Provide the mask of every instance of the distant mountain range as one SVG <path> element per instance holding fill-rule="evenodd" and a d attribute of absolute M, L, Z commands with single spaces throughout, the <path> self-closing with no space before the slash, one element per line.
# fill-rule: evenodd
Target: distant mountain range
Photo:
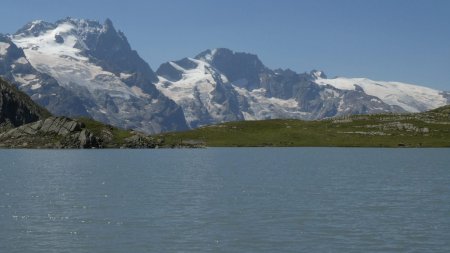
<path fill-rule="evenodd" d="M 297 73 L 291 70 L 271 70 L 262 63 L 256 55 L 234 52 L 228 49 L 207 50 L 192 58 L 187 58 L 162 64 L 155 73 L 145 61 L 130 46 L 124 34 L 116 30 L 109 19 L 102 24 L 90 20 L 67 18 L 53 23 L 34 21 L 27 24 L 12 35 L 0 35 L 0 76 L 12 83 L 55 115 L 91 117 L 102 122 L 124 128 L 130 128 L 150 133 L 184 130 L 205 125 L 229 121 L 269 119 L 278 118 L 316 119 L 353 114 L 365 114 L 395 112 L 419 112 L 439 107 L 450 103 L 450 93 L 415 85 L 396 82 L 382 82 L 361 78 L 327 78 L 323 72 L 314 70 L 308 73 Z"/>

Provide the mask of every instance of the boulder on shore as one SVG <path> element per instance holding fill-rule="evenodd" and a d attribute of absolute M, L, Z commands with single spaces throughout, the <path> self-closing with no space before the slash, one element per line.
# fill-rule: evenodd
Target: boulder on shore
<path fill-rule="evenodd" d="M 85 128 L 84 124 L 66 117 L 49 117 L 49 118 L 20 126 L 16 128 L 11 129 L 0 134 L 0 146 L 4 147 L 19 148 L 35 147 L 40 148 L 100 148 L 101 146 L 102 140 Z"/>

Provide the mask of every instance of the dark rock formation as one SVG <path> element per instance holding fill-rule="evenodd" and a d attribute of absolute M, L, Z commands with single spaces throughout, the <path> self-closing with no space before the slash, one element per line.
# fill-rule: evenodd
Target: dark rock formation
<path fill-rule="evenodd" d="M 0 78 L 0 125 L 12 127 L 16 127 L 28 123 L 33 122 L 51 115 L 47 111 L 36 104 L 25 94 L 21 92 Z"/>
<path fill-rule="evenodd" d="M 212 50 L 206 50 L 195 57 L 196 59 L 205 60 L 213 66 L 218 69 L 228 78 L 230 82 L 236 82 L 243 84 L 244 88 L 250 90 L 260 87 L 261 83 L 260 75 L 270 70 L 266 67 L 264 65 L 256 55 L 247 53 L 237 52 L 233 52 L 232 50 L 223 48 Z M 237 82 L 243 80 L 246 82 Z"/>

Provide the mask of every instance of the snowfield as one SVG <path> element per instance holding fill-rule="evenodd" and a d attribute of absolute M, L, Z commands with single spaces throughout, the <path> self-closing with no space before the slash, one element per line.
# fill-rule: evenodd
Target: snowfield
<path fill-rule="evenodd" d="M 187 123 L 191 123 L 199 120 L 199 112 L 197 112 L 199 106 L 203 107 L 217 122 L 224 122 L 220 112 L 223 106 L 214 102 L 212 94 L 217 81 L 225 83 L 229 81 L 222 75 L 217 76 L 217 72 L 208 63 L 190 58 L 188 59 L 197 64 L 197 67 L 193 69 L 185 69 L 173 62 L 169 64 L 177 70 L 182 72 L 182 79 L 176 82 L 172 82 L 160 76 L 159 81 L 156 86 L 164 95 L 170 98 L 183 108 Z M 216 80 L 215 78 L 220 78 L 220 80 Z"/>
<path fill-rule="evenodd" d="M 8 54 L 7 53 L 7 51 L 10 46 L 10 44 L 8 43 L 0 42 L 0 56 Z"/>
<path fill-rule="evenodd" d="M 409 112 L 419 112 L 428 110 L 443 106 L 447 104 L 447 99 L 443 96 L 441 91 L 436 90 L 429 88 L 405 83 L 397 82 L 374 81 L 366 78 L 352 78 L 336 77 L 338 78 L 329 79 L 317 78 L 316 83 L 322 85 L 326 85 L 328 84 L 336 88 L 344 90 L 354 90 L 359 86 L 366 94 L 380 98 L 384 102 L 390 105 L 394 105 L 399 106 Z"/>
<path fill-rule="evenodd" d="M 105 71 L 99 66 L 95 65 L 89 61 L 89 59 L 81 54 L 81 50 L 75 47 L 77 42 L 82 41 L 75 33 L 76 27 L 72 24 L 68 22 L 59 25 L 56 29 L 50 30 L 36 37 L 32 36 L 16 35 L 12 39 L 15 44 L 22 48 L 29 62 L 39 71 L 47 74 L 55 78 L 61 86 L 71 89 L 86 89 L 92 94 L 98 93 L 99 91 L 108 93 L 111 97 L 121 97 L 128 100 L 132 96 L 137 97 L 142 96 L 142 93 L 131 88 L 121 81 L 121 77 L 109 72 Z M 55 38 L 57 36 L 63 37 L 63 42 L 59 44 Z M 122 77 L 130 77 L 123 74 Z"/>

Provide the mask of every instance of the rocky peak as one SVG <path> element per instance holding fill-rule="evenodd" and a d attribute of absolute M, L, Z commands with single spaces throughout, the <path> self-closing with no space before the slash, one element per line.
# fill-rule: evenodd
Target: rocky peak
<path fill-rule="evenodd" d="M 103 26 L 105 31 L 112 30 L 116 31 L 115 30 L 115 29 L 112 22 L 108 17 L 105 21 Z"/>
<path fill-rule="evenodd" d="M 0 45 L 0 76 L 5 70 L 5 69 L 9 67 L 8 64 L 11 64 L 11 59 L 15 60 L 21 57 L 25 57 L 25 56 L 22 50 L 15 45 L 8 36 L 0 34 L 0 42 L 3 46 Z"/>
<path fill-rule="evenodd" d="M 38 36 L 42 33 L 52 29 L 56 28 L 56 25 L 45 21 L 40 20 L 36 20 L 28 23 L 16 32 L 15 35 L 29 36 L 33 36 L 37 37 Z"/>
<path fill-rule="evenodd" d="M 187 70 L 194 69 L 198 67 L 198 65 L 196 62 L 189 58 L 184 58 L 182 59 L 177 61 L 169 62 L 163 64 L 157 69 L 156 73 L 157 75 L 166 79 L 173 82 L 179 81 L 182 77 L 183 72 L 182 69 Z"/>
<path fill-rule="evenodd" d="M 5 125 L 10 127 L 14 127 L 39 120 L 40 119 L 50 116 L 50 115 L 47 111 L 36 104 L 25 94 L 16 89 L 15 87 L 0 79 L 0 125 Z"/>
<path fill-rule="evenodd" d="M 310 70 L 310 75 L 315 79 L 326 79 L 327 77 L 325 73 L 323 71 L 319 70 L 312 70 L 311 72 Z"/>
<path fill-rule="evenodd" d="M 156 91 L 151 84 L 157 82 L 158 80 L 157 76 L 146 62 L 138 55 L 136 51 L 132 49 L 125 35 L 120 31 L 116 31 L 111 20 L 107 19 L 104 24 L 101 32 L 92 35 L 86 38 L 85 42 L 89 49 L 86 53 L 95 58 L 100 66 L 106 70 L 119 75 L 122 73 L 136 73 L 132 79 L 128 79 L 127 83 L 133 86 L 137 86 L 150 93 L 155 93 Z"/>
<path fill-rule="evenodd" d="M 214 65 L 217 64 L 222 64 L 235 62 L 239 60 L 245 61 L 245 64 L 249 64 L 259 68 L 265 68 L 265 67 L 260 60 L 257 55 L 243 52 L 235 52 L 229 49 L 225 48 L 217 48 L 215 49 L 209 49 L 197 55 L 195 58 L 199 60 L 202 60 Z"/>
<path fill-rule="evenodd" d="M 230 82 L 246 83 L 246 88 L 249 90 L 260 87 L 261 80 L 260 75 L 268 71 L 268 70 L 256 55 L 247 53 L 237 52 L 224 48 L 217 48 L 219 49 L 207 50 L 196 56 L 196 59 L 202 60 L 207 62 L 220 71 L 225 74 Z"/>

